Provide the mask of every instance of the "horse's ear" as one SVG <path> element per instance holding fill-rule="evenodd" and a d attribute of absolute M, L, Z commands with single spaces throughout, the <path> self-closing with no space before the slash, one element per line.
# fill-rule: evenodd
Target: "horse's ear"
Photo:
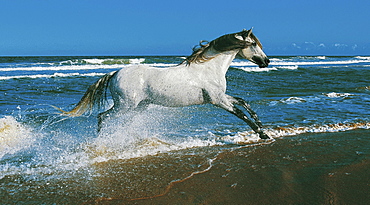
<path fill-rule="evenodd" d="M 253 26 L 251 29 L 247 31 L 246 36 L 246 37 L 250 37 L 251 33 L 252 35 Z"/>
<path fill-rule="evenodd" d="M 252 33 L 253 28 L 253 26 L 248 32 L 248 36 L 249 38 Z"/>
<path fill-rule="evenodd" d="M 253 27 L 249 30 L 243 29 L 242 33 L 241 31 L 241 35 L 245 40 L 248 36 L 249 38 L 252 32 L 253 28 Z"/>

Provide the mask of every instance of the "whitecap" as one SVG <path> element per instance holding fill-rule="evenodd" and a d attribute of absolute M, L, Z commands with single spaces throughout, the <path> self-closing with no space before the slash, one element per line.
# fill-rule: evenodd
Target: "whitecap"
<path fill-rule="evenodd" d="M 276 58 L 269 58 L 270 62 L 280 62 L 284 61 L 284 59 Z"/>
<path fill-rule="evenodd" d="M 297 97 L 288 97 L 290 98 L 285 98 L 280 100 L 279 102 L 289 104 L 303 103 L 308 101 L 307 100 L 303 98 Z"/>
<path fill-rule="evenodd" d="M 352 59 L 350 60 L 342 60 L 332 61 L 328 60 L 322 61 L 302 61 L 298 62 L 292 61 L 283 61 L 279 62 L 279 61 L 272 62 L 268 65 L 277 66 L 303 66 L 322 65 L 346 65 L 364 63 L 369 63 L 369 60 L 367 59 Z"/>
<path fill-rule="evenodd" d="M 102 65 L 74 65 L 54 66 L 50 66 L 46 67 L 36 66 L 25 67 L 5 68 L 0 68 L 0 71 L 8 72 L 23 71 L 62 71 L 87 70 L 106 69 L 113 69 L 122 68 L 129 65 L 115 64 L 104 65 L 106 64 Z"/>
<path fill-rule="evenodd" d="M 326 58 L 326 56 L 317 56 L 316 58 L 321 60 L 325 60 Z"/>
<path fill-rule="evenodd" d="M 330 98 L 340 98 L 344 97 L 343 98 L 351 96 L 354 96 L 354 94 L 348 93 L 340 93 L 333 92 L 329 93 L 324 93 L 322 94 Z"/>
<path fill-rule="evenodd" d="M 99 64 L 99 65 L 103 63 L 103 62 L 107 60 L 108 59 L 81 59 L 87 63 L 92 64 Z"/>
<path fill-rule="evenodd" d="M 29 78 L 33 79 L 40 78 L 47 78 L 64 77 L 73 77 L 78 76 L 83 77 L 87 77 L 102 76 L 106 74 L 104 73 L 86 73 L 82 74 L 78 73 L 55 73 L 53 74 L 45 74 L 29 75 L 11 76 L 0 76 L 0 80 L 20 79 L 25 78 Z"/>
<path fill-rule="evenodd" d="M 281 69 L 294 70 L 298 69 L 298 65 L 293 65 L 287 66 L 289 65 L 285 66 L 276 66 L 276 68 Z"/>
<path fill-rule="evenodd" d="M 270 71 L 279 70 L 275 67 L 268 67 L 264 68 L 254 67 L 239 67 L 237 68 L 247 72 L 266 72 Z"/>
<path fill-rule="evenodd" d="M 137 58 L 133 59 L 129 59 L 130 64 L 139 64 L 145 61 L 145 58 Z"/>
<path fill-rule="evenodd" d="M 354 58 L 366 60 L 370 60 L 370 56 L 357 56 Z"/>

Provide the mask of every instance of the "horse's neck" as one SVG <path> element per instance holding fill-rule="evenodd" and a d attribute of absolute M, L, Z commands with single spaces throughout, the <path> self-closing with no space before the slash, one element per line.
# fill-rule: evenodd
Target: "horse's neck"
<path fill-rule="evenodd" d="M 225 76 L 228 69 L 235 57 L 238 52 L 237 50 L 233 50 L 224 52 L 221 53 L 211 49 L 210 51 L 209 51 L 205 54 L 206 58 L 210 58 L 211 59 L 207 61 L 202 63 L 197 64 L 200 66 L 205 67 L 206 67 L 207 70 L 211 70 L 220 74 L 221 75 Z"/>

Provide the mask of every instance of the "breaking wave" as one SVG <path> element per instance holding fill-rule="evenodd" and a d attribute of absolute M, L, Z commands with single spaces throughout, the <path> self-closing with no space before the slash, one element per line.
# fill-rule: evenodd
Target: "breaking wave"
<path fill-rule="evenodd" d="M 178 65 L 172 61 L 166 62 L 156 62 L 155 58 L 146 57 L 144 58 L 120 59 L 101 58 L 83 59 L 72 59 L 59 62 L 41 63 L 22 63 L 9 66 L 10 65 L 0 65 L 0 71 L 6 72 L 27 71 L 62 71 L 85 70 L 110 69 L 117 69 L 126 67 L 131 65 L 144 64 L 149 66 L 164 67 Z M 361 56 L 344 58 L 320 56 L 315 57 L 296 57 L 276 58 L 272 57 L 268 68 L 259 68 L 254 64 L 246 60 L 236 60 L 231 63 L 231 67 L 239 68 L 249 72 L 253 72 L 270 71 L 280 69 L 287 69 L 294 70 L 302 66 L 332 65 L 343 65 L 364 64 L 364 66 L 369 66 L 366 64 L 370 63 L 370 57 L 365 56 Z M 174 59 L 182 59 L 182 57 L 178 57 Z"/>
<path fill-rule="evenodd" d="M 44 74 L 28 75 L 10 76 L 0 76 L 0 80 L 21 79 L 24 78 L 36 79 L 34 78 L 47 78 L 66 77 L 74 77 L 76 76 L 81 77 L 85 77 L 102 76 L 106 74 L 107 73 L 55 73 L 53 74 Z"/>

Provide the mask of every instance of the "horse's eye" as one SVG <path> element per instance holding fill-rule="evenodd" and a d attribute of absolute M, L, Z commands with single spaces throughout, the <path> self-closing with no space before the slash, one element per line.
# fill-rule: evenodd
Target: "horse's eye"
<path fill-rule="evenodd" d="M 254 42 L 253 41 L 252 46 L 256 46 L 257 44 L 258 43 Z"/>

